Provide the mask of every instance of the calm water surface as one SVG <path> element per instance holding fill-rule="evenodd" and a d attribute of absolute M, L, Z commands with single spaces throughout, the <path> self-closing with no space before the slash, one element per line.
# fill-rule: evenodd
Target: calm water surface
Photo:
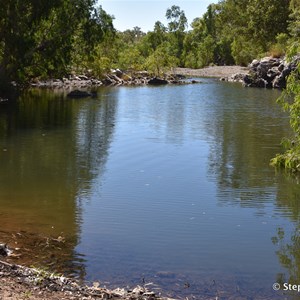
<path fill-rule="evenodd" d="M 300 190 L 297 179 L 274 170 L 269 164 L 270 159 L 281 150 L 280 140 L 290 134 L 287 117 L 275 102 L 280 92 L 260 89 L 246 89 L 237 84 L 230 84 L 204 78 L 202 84 L 177 86 L 100 88 L 96 99 L 68 100 L 64 94 L 45 91 L 31 91 L 22 96 L 16 105 L 0 107 L 0 203 L 1 226 L 0 239 L 19 249 L 22 257 L 9 259 L 15 262 L 45 266 L 84 280 L 98 281 L 111 287 L 133 285 L 152 282 L 152 287 L 166 295 L 199 299 L 242 299 L 283 299 L 282 292 L 273 292 L 273 282 L 300 284 L 299 234 Z"/>

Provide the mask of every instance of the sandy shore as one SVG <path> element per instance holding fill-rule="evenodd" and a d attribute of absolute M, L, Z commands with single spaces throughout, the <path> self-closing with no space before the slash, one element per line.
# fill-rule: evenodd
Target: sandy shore
<path fill-rule="evenodd" d="M 214 66 L 210 67 L 206 67 L 201 69 L 179 68 L 175 68 L 174 71 L 175 74 L 181 74 L 186 76 L 199 77 L 212 77 L 219 78 L 226 77 L 226 78 L 230 77 L 234 74 L 240 73 L 243 74 L 247 74 L 248 72 L 248 68 L 239 66 Z"/>

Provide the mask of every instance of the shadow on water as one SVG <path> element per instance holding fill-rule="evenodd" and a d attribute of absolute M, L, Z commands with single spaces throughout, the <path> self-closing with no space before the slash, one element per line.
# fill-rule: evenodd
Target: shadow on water
<path fill-rule="evenodd" d="M 300 281 L 300 229 L 299 225 L 300 211 L 300 204 L 299 200 L 300 192 L 299 177 L 282 172 L 274 173 L 276 171 L 267 164 L 275 154 L 281 152 L 280 137 L 285 137 L 291 134 L 287 118 L 284 113 L 278 112 L 278 108 L 274 106 L 274 101 L 270 101 L 278 91 L 267 91 L 263 91 L 261 99 L 252 98 L 253 89 L 249 89 L 241 98 L 243 109 L 240 117 L 236 117 L 236 104 L 228 99 L 236 99 L 234 95 L 229 96 L 224 94 L 219 98 L 228 101 L 220 114 L 220 110 L 216 108 L 210 117 L 214 120 L 215 124 L 207 129 L 213 136 L 211 144 L 210 158 L 208 168 L 211 178 L 218 181 L 218 196 L 221 206 L 239 206 L 243 208 L 255 208 L 257 216 L 271 218 L 288 218 L 290 222 L 277 228 L 271 240 L 275 247 L 275 252 L 280 264 L 285 270 L 274 275 L 274 283 L 280 284 L 280 291 L 266 293 L 263 299 L 272 299 L 286 297 L 290 299 L 299 299 L 299 291 L 286 290 L 287 283 L 299 287 Z M 246 286 L 241 285 L 240 291 L 252 299 L 262 297 L 261 293 L 256 294 Z M 269 103 L 261 105 L 260 101 L 269 101 Z M 270 210 L 270 204 L 274 206 L 274 211 Z M 248 101 L 256 103 L 253 107 Z M 218 114 L 218 118 L 211 117 Z M 259 155 L 254 154 L 259 152 Z"/>
<path fill-rule="evenodd" d="M 95 101 L 75 101 L 66 99 L 64 94 L 43 90 L 30 90 L 19 97 L 18 102 L 1 107 L 0 118 L 0 160 L 1 170 L 0 174 L 1 240 L 8 243 L 12 248 L 19 248 L 17 262 L 21 263 L 47 266 L 58 271 L 84 278 L 85 272 L 82 256 L 74 250 L 80 239 L 81 210 L 80 199 L 81 192 L 88 193 L 90 183 L 96 175 L 105 171 L 105 162 L 111 138 L 114 128 L 105 124 L 112 123 L 116 109 L 115 103 L 113 99 L 108 102 L 100 98 Z"/>

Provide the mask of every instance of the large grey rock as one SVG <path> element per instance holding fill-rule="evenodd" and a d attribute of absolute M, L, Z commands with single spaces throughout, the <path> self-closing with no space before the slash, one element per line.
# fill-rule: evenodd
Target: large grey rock
<path fill-rule="evenodd" d="M 72 98 L 78 98 L 95 97 L 96 95 L 96 93 L 88 92 L 86 91 L 74 90 L 67 94 L 67 97 Z"/>
<path fill-rule="evenodd" d="M 257 75 L 252 73 L 245 75 L 243 80 L 244 82 L 244 86 L 249 87 L 253 87 L 264 88 L 269 87 L 269 85 L 268 81 L 258 76 Z"/>
<path fill-rule="evenodd" d="M 8 256 L 12 254 L 12 252 L 7 246 L 7 244 L 0 244 L 0 256 L 4 256 L 4 257 Z"/>
<path fill-rule="evenodd" d="M 258 87 L 277 88 L 282 89 L 286 87 L 286 81 L 288 76 L 296 69 L 298 64 L 300 61 L 300 56 L 295 56 L 291 62 L 289 62 L 285 59 L 266 57 L 260 60 L 253 60 L 249 66 L 250 71 L 249 75 L 245 76 L 243 80 L 245 86 L 252 87 Z"/>
<path fill-rule="evenodd" d="M 244 80 L 245 74 L 241 73 L 237 73 L 235 74 L 234 74 L 230 77 L 228 79 L 229 82 L 243 82 Z M 223 81 L 227 80 L 225 78 L 223 79 L 222 77 L 222 81 Z"/>
<path fill-rule="evenodd" d="M 156 77 L 153 78 L 148 81 L 149 86 L 150 85 L 163 85 L 168 84 L 168 81 L 167 80 Z"/>

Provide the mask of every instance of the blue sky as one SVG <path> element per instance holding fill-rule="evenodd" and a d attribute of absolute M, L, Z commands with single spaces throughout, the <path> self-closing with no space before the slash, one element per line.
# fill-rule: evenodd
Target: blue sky
<path fill-rule="evenodd" d="M 106 12 L 115 16 L 114 25 L 117 30 L 123 31 L 127 29 L 131 29 L 135 26 L 139 26 L 145 32 L 152 30 L 156 21 L 160 21 L 166 25 L 167 21 L 165 17 L 166 10 L 173 5 L 179 6 L 185 13 L 189 24 L 197 17 L 201 17 L 206 11 L 207 6 L 212 3 L 217 3 L 217 0 L 176 0 L 172 1 L 166 0 L 139 0 L 141 1 L 133 0 L 99 0 L 99 3 Z"/>

